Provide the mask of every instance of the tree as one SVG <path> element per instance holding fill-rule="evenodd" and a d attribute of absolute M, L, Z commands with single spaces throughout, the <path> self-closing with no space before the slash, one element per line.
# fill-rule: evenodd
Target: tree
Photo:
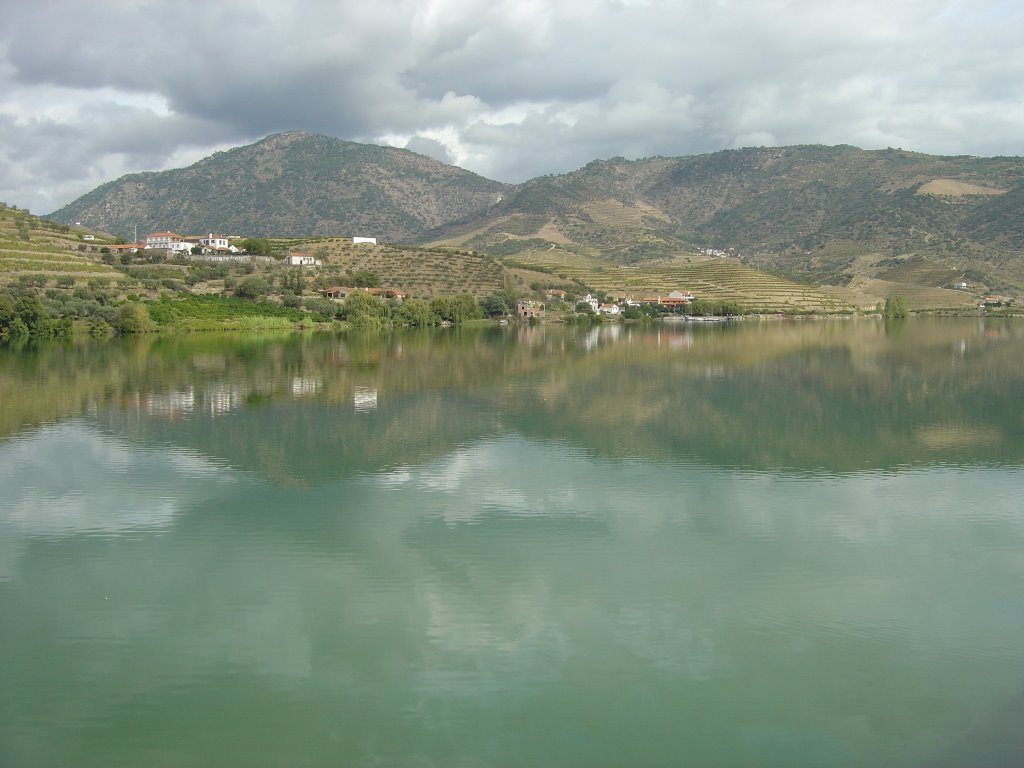
<path fill-rule="evenodd" d="M 270 256 L 271 251 L 269 241 L 264 238 L 249 237 L 241 240 L 241 248 L 251 255 Z"/>
<path fill-rule="evenodd" d="M 482 313 L 478 304 L 473 296 L 469 294 L 459 294 L 452 299 L 452 322 L 457 325 L 467 320 L 476 319 L 480 317 Z"/>
<path fill-rule="evenodd" d="M 0 295 L 0 341 L 7 339 L 11 331 L 11 326 L 16 317 L 13 303 L 6 297 Z"/>
<path fill-rule="evenodd" d="M 54 329 L 51 318 L 37 296 L 23 296 L 18 299 L 14 306 L 14 310 L 16 317 L 15 321 L 23 323 L 28 338 L 35 340 L 42 340 L 52 337 Z"/>
<path fill-rule="evenodd" d="M 443 322 L 452 322 L 453 310 L 450 297 L 438 296 L 434 296 L 430 302 L 431 308 L 434 314 Z"/>
<path fill-rule="evenodd" d="M 906 298 L 900 294 L 886 299 L 883 312 L 884 317 L 890 319 L 900 319 L 907 318 L 909 314 Z"/>
<path fill-rule="evenodd" d="M 480 301 L 480 306 L 484 314 L 490 317 L 497 317 L 504 316 L 510 313 L 510 307 L 507 294 L 503 291 L 490 294 Z"/>
<path fill-rule="evenodd" d="M 239 297 L 254 300 L 262 299 L 270 293 L 271 288 L 268 282 L 262 277 L 248 277 L 238 283 L 235 289 L 235 295 Z"/>
<path fill-rule="evenodd" d="M 303 271 L 301 267 L 296 267 L 281 276 L 281 285 L 282 289 L 291 291 L 297 295 L 301 296 L 305 290 L 306 282 L 303 276 Z"/>
<path fill-rule="evenodd" d="M 118 308 L 112 325 L 115 331 L 121 334 L 131 334 L 146 333 L 153 330 L 154 324 L 144 304 L 134 301 L 129 301 Z"/>
<path fill-rule="evenodd" d="M 381 281 L 377 273 L 371 270 L 365 269 L 361 269 L 354 272 L 354 287 L 380 287 Z"/>
<path fill-rule="evenodd" d="M 346 320 L 355 328 L 364 329 L 380 329 L 387 323 L 389 310 L 385 302 L 366 291 L 356 290 L 349 294 L 344 303 Z"/>
<path fill-rule="evenodd" d="M 437 324 L 438 319 L 432 310 L 430 302 L 425 299 L 417 298 L 410 298 L 403 303 L 399 312 L 401 318 L 411 326 L 416 327 L 425 327 Z"/>

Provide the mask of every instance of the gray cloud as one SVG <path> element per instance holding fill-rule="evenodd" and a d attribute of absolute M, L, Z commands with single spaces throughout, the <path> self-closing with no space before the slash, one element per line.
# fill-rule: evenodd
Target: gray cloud
<path fill-rule="evenodd" d="M 0 199 L 44 213 L 125 172 L 176 167 L 225 147 L 250 142 L 272 132 L 298 128 L 348 139 L 408 146 L 505 182 L 570 170 L 598 157 L 688 154 L 750 144 L 847 143 L 868 148 L 894 146 L 941 154 L 1022 154 L 1024 146 L 1024 51 L 1017 41 L 1024 9 L 1005 0 L 917 0 L 905 4 L 868 0 L 855 4 L 815 0 L 563 0 L 386 0 L 378 3 L 320 0 L 295 6 L 282 0 L 177 1 L 55 0 L 44 4 L 7 4 L 0 44 Z"/>

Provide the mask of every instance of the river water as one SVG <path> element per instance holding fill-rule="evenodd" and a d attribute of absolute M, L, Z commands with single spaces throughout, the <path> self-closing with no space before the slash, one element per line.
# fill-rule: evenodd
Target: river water
<path fill-rule="evenodd" d="M 973 320 L 746 322 L 740 324 L 507 328 L 388 335 L 192 336 L 0 351 L 0 763 L 5 766 L 780 766 L 934 768 L 1019 765 L 1024 757 L 1024 436 L 1024 322 Z"/>

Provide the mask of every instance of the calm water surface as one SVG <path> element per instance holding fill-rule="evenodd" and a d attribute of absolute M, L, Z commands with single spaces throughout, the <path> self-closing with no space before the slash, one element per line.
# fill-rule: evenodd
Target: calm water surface
<path fill-rule="evenodd" d="M 407 334 L 373 338 L 334 336 L 196 337 L 0 352 L 0 766 L 828 766 L 914 768 L 1021 765 L 1024 752 L 1024 387 L 1024 322 L 971 320 L 750 323 L 727 327 L 541 328 Z"/>

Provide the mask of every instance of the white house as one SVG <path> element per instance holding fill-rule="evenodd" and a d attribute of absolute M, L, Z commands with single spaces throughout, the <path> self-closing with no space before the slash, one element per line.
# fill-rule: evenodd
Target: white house
<path fill-rule="evenodd" d="M 378 240 L 374 237 L 353 237 L 352 240 L 353 244 L 367 244 L 376 245 Z"/>
<path fill-rule="evenodd" d="M 608 303 L 603 303 L 598 305 L 598 312 L 605 315 L 612 316 L 620 315 L 621 309 L 618 304 Z"/>
<path fill-rule="evenodd" d="M 303 267 L 308 266 L 312 267 L 321 266 L 322 262 L 311 255 L 305 254 L 297 253 L 295 254 L 289 254 L 286 258 L 286 263 L 290 266 L 298 266 Z"/>
<path fill-rule="evenodd" d="M 199 244 L 206 248 L 216 250 L 231 250 L 227 236 L 212 233 L 208 233 L 208 235 L 199 239 Z"/>
<path fill-rule="evenodd" d="M 598 311 L 599 305 L 600 303 L 596 297 L 589 293 L 588 293 L 583 296 L 579 298 L 579 302 L 583 302 L 589 304 L 595 313 Z"/>
<path fill-rule="evenodd" d="M 145 242 L 145 248 L 173 249 L 175 245 L 183 242 L 183 237 L 175 233 L 167 231 L 155 232 L 147 235 Z"/>

